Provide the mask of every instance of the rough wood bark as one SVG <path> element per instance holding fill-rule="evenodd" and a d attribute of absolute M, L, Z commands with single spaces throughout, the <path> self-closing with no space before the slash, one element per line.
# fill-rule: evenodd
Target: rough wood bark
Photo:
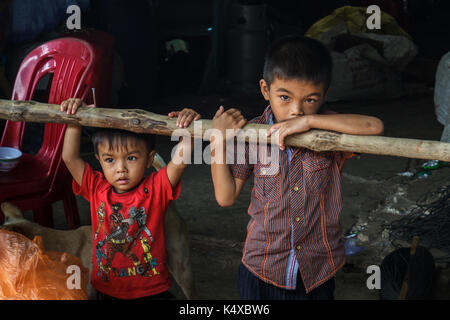
<path fill-rule="evenodd" d="M 123 129 L 139 133 L 146 133 L 170 136 L 174 134 L 189 135 L 209 141 L 212 133 L 211 126 L 212 121 L 204 119 L 196 121 L 187 128 L 182 129 L 176 127 L 176 119 L 139 109 L 88 108 L 84 107 L 79 109 L 75 115 L 68 115 L 60 111 L 60 106 L 30 101 L 0 100 L 0 118 L 14 121 L 37 122 L 45 123 L 50 122 L 56 123 L 77 124 L 84 126 L 114 128 Z M 347 151 L 351 152 L 404 157 L 411 158 L 437 160 L 450 162 L 450 143 L 435 141 L 377 136 L 359 136 L 319 130 L 312 130 L 305 133 L 292 135 L 286 139 L 285 144 L 289 146 L 302 147 L 317 151 Z M 263 129 L 268 129 L 269 125 L 248 124 L 237 134 L 237 140 L 257 142 L 260 138 L 265 136 Z"/>

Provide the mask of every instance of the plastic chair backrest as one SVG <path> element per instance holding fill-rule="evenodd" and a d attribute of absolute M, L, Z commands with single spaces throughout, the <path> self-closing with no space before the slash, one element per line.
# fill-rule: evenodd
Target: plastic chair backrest
<path fill-rule="evenodd" d="M 43 77 L 48 74 L 53 74 L 50 90 L 48 104 L 60 104 L 63 100 L 73 97 L 84 99 L 89 88 L 89 83 L 92 78 L 92 67 L 95 57 L 91 45 L 84 41 L 73 38 L 60 38 L 43 44 L 31 51 L 23 61 L 19 69 L 14 86 L 12 100 L 28 100 L 32 99 L 36 86 Z M 46 163 L 48 170 L 47 176 L 55 173 L 59 164 L 61 152 L 61 146 L 66 125 L 62 124 L 46 123 L 44 129 L 43 142 L 36 156 L 40 160 Z M 7 121 L 0 145 L 13 147 L 21 149 L 25 130 L 25 122 L 19 122 Z"/>

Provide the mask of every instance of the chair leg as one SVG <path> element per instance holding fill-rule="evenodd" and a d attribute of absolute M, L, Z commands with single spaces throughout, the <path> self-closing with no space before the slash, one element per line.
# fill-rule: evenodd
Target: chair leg
<path fill-rule="evenodd" d="M 53 213 L 52 206 L 50 203 L 50 205 L 38 208 L 33 210 L 33 216 L 34 222 L 46 227 L 53 228 L 54 226 Z"/>
<path fill-rule="evenodd" d="M 75 229 L 79 227 L 80 227 L 80 218 L 76 199 L 71 189 L 70 190 L 66 190 L 65 195 L 63 199 L 63 202 L 66 219 L 68 226 L 69 229 Z"/>

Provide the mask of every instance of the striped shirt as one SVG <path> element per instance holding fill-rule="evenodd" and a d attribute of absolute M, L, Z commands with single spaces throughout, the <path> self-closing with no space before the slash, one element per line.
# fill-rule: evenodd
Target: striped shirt
<path fill-rule="evenodd" d="M 304 148 L 287 148 L 282 152 L 278 147 L 272 148 L 270 144 L 262 149 L 255 144 L 245 143 L 245 149 L 237 148 L 232 173 L 234 177 L 246 180 L 253 172 L 254 181 L 248 213 L 250 217 L 244 249 L 242 263 L 263 281 L 285 289 L 296 289 L 297 272 L 300 272 L 307 293 L 333 277 L 339 268 L 343 266 L 345 259 L 344 243 L 341 235 L 340 214 L 342 210 L 341 175 L 343 163 L 353 154 L 342 152 L 317 152 Z M 271 124 L 273 115 L 269 105 L 260 117 L 253 119 L 248 123 Z M 271 156 L 271 149 L 278 153 Z"/>

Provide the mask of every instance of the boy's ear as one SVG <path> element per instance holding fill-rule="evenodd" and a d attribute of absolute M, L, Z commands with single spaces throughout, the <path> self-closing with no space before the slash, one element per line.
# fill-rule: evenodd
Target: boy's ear
<path fill-rule="evenodd" d="M 263 96 L 266 101 L 269 101 L 269 87 L 267 83 L 264 79 L 261 79 L 259 83 L 260 85 L 261 92 Z"/>
<path fill-rule="evenodd" d="M 95 154 L 95 158 L 99 161 L 100 161 L 98 154 Z"/>
<path fill-rule="evenodd" d="M 150 168 L 152 165 L 156 152 L 155 150 L 152 150 L 149 154 L 147 166 L 147 168 Z"/>

